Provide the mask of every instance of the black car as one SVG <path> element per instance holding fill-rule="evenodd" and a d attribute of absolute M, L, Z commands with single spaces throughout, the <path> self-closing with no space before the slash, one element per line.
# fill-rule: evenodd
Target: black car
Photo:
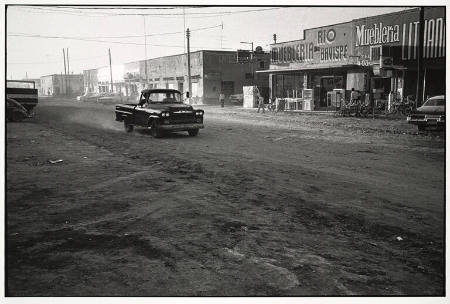
<path fill-rule="evenodd" d="M 117 105 L 115 110 L 116 120 L 124 123 L 125 130 L 129 132 L 133 131 L 134 127 L 138 126 L 150 129 L 151 133 L 154 137 L 159 137 L 163 136 L 165 132 L 182 131 L 188 131 L 190 136 L 196 136 L 201 128 L 204 128 L 203 121 L 204 110 L 194 110 L 192 106 L 183 103 L 182 98 L 182 94 L 178 90 L 168 89 L 148 89 L 142 91 L 138 104 L 121 104 Z"/>

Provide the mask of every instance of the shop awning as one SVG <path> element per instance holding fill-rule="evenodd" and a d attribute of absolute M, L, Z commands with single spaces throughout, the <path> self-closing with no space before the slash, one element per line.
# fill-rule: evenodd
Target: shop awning
<path fill-rule="evenodd" d="M 358 65 L 354 64 L 356 65 L 341 65 L 327 66 L 323 66 L 317 67 L 319 66 L 314 66 L 298 68 L 278 69 L 272 69 L 256 71 L 256 73 L 274 73 L 293 72 L 297 71 L 314 70 L 333 69 L 340 68 L 338 69 L 345 68 L 365 68 L 365 67 Z"/>

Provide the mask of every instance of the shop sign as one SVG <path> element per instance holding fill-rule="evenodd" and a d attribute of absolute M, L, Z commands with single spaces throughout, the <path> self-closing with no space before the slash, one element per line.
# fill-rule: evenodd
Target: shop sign
<path fill-rule="evenodd" d="M 432 19 L 424 20 L 423 58 L 428 58 L 443 57 L 445 54 L 445 23 L 443 18 Z M 403 24 L 402 56 L 402 60 L 412 59 L 416 59 L 417 57 L 418 36 L 419 21 Z"/>
<path fill-rule="evenodd" d="M 400 27 L 399 25 L 389 25 L 385 26 L 381 21 L 379 24 L 373 24 L 373 27 L 367 28 L 364 24 L 356 26 L 356 46 L 365 46 L 379 44 L 398 42 L 399 41 Z"/>
<path fill-rule="evenodd" d="M 393 58 L 391 57 L 387 57 L 384 56 L 380 57 L 380 68 L 392 67 L 393 65 Z"/>
<path fill-rule="evenodd" d="M 417 9 L 390 15 L 383 15 L 355 21 L 354 28 L 354 38 L 355 54 L 361 58 L 367 58 L 369 53 L 370 47 L 380 45 L 397 46 L 399 50 L 397 59 L 406 60 L 416 59 L 418 54 L 419 36 L 419 10 Z M 423 26 L 423 58 L 436 58 L 445 56 L 445 9 L 437 7 L 425 8 L 425 18 Z"/>
<path fill-rule="evenodd" d="M 350 51 L 348 45 L 351 38 L 351 25 L 349 24 L 324 27 L 317 29 L 306 30 L 304 33 L 305 39 L 296 41 L 288 42 L 272 46 L 271 51 L 271 62 L 276 64 L 279 63 L 317 63 L 338 62 L 347 61 L 348 56 Z"/>

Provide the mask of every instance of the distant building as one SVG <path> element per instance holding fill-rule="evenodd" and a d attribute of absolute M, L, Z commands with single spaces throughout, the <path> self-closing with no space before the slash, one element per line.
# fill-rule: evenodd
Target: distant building
<path fill-rule="evenodd" d="M 40 77 L 40 89 L 39 91 L 40 95 L 49 96 L 74 96 L 83 94 L 84 89 L 83 74 L 72 74 L 68 75 L 56 74 L 44 76 Z"/>
<path fill-rule="evenodd" d="M 242 94 L 242 86 L 257 85 L 262 93 L 268 97 L 268 75 L 256 75 L 256 71 L 269 68 L 270 54 L 262 51 L 256 52 L 251 62 L 237 63 L 237 52 L 231 51 L 200 50 L 191 53 L 191 77 L 192 89 L 191 96 L 194 103 L 205 104 L 218 104 L 220 91 L 224 93 L 227 99 L 231 94 Z M 122 92 L 123 96 L 136 97 L 143 88 L 170 88 L 180 90 L 184 95 L 188 90 L 187 54 L 181 54 L 156 58 L 145 61 L 138 61 L 112 66 L 113 92 Z M 84 85 L 86 91 L 97 92 L 109 92 L 111 88 L 110 82 L 111 75 L 109 66 L 100 68 L 84 71 Z"/>

